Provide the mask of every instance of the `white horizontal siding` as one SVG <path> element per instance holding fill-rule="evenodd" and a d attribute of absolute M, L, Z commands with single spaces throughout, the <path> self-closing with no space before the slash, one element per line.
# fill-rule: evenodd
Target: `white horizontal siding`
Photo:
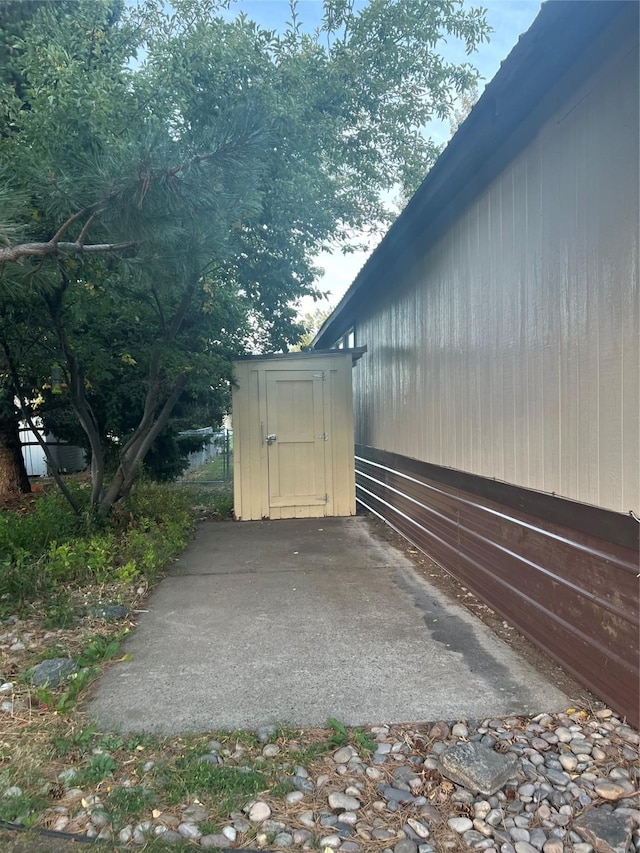
<path fill-rule="evenodd" d="M 619 511 L 640 510 L 640 306 L 638 290 L 638 54 L 627 49 L 597 72 L 542 128 L 534 140 L 473 203 L 432 250 L 356 323 L 356 343 L 369 349 L 355 369 L 357 442 Z"/>

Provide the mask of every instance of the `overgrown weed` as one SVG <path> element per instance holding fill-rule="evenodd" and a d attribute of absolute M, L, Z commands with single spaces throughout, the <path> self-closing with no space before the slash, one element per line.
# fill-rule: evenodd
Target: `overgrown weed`
<path fill-rule="evenodd" d="M 187 491 L 177 487 L 141 482 L 133 491 L 127 503 L 117 508 L 107 520 L 90 519 L 88 512 L 81 519 L 75 516 L 60 494 L 49 490 L 37 498 L 30 513 L 0 511 L 0 616 L 15 612 L 22 614 L 28 605 L 40 601 L 46 611 L 46 627 L 71 627 L 75 617 L 72 589 L 89 584 L 153 584 L 167 561 L 186 545 L 193 529 L 192 500 Z M 87 511 L 88 492 L 82 485 L 72 484 L 76 498 Z"/>

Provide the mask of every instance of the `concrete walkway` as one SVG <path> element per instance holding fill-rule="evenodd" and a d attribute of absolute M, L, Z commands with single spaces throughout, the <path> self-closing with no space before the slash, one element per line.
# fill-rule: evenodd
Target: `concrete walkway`
<path fill-rule="evenodd" d="M 138 630 L 125 645 L 133 660 L 114 665 L 101 679 L 89 710 L 102 729 L 172 733 L 258 726 L 275 722 L 300 726 L 323 725 L 330 715 L 349 725 L 529 714 L 566 708 L 567 697 L 529 666 L 477 619 L 418 576 L 404 554 L 372 535 L 367 518 L 205 523 L 174 569 L 151 596 L 148 613 L 141 614 Z"/>

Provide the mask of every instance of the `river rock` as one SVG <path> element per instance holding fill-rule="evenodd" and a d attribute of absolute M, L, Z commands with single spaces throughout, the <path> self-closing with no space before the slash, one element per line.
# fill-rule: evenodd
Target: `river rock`
<path fill-rule="evenodd" d="M 598 795 L 604 799 L 614 801 L 623 798 L 627 793 L 626 788 L 622 785 L 616 782 L 608 780 L 598 780 L 595 784 L 595 790 Z"/>
<path fill-rule="evenodd" d="M 268 819 L 271 815 L 271 809 L 267 803 L 259 801 L 254 803 L 249 812 L 249 819 L 253 822 L 259 823 Z"/>
<path fill-rule="evenodd" d="M 334 810 L 350 811 L 355 811 L 360 808 L 361 804 L 359 800 L 352 796 L 339 792 L 335 792 L 329 795 L 329 805 Z"/>

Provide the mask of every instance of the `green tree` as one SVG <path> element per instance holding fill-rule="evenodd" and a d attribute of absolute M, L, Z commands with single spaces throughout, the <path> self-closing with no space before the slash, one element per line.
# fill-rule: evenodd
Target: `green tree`
<path fill-rule="evenodd" d="M 247 347 L 285 349 L 300 337 L 293 303 L 304 294 L 315 295 L 313 257 L 319 249 L 346 242 L 354 229 L 377 229 L 389 220 L 380 192 L 396 185 L 413 189 L 431 164 L 436 149 L 420 130 L 432 116 L 447 117 L 456 96 L 476 80 L 472 67 L 447 64 L 437 52 L 438 40 L 450 33 L 464 40 L 470 53 L 488 34 L 483 12 L 448 0 L 373 0 L 358 12 L 347 0 L 325 0 L 323 26 L 313 35 L 303 31 L 295 2 L 284 33 L 267 32 L 242 15 L 229 21 L 223 0 L 176 0 L 169 10 L 158 0 L 147 0 L 129 11 L 111 0 L 78 0 L 71 12 L 54 12 L 45 5 L 31 20 L 18 56 L 24 110 L 9 96 L 5 108 L 15 128 L 0 152 L 7 190 L 0 198 L 2 289 L 5 306 L 27 292 L 34 305 L 29 329 L 38 331 L 31 362 L 12 356 L 19 349 L 13 332 L 20 324 L 5 328 L 4 345 L 13 383 L 27 409 L 42 395 L 52 360 L 61 365 L 67 398 L 91 448 L 93 508 L 105 512 L 128 493 L 140 465 L 178 405 L 197 398 L 229 376 L 229 355 Z M 115 472 L 104 483 L 109 441 L 118 454 Z M 112 415 L 129 394 L 133 424 Z"/>

